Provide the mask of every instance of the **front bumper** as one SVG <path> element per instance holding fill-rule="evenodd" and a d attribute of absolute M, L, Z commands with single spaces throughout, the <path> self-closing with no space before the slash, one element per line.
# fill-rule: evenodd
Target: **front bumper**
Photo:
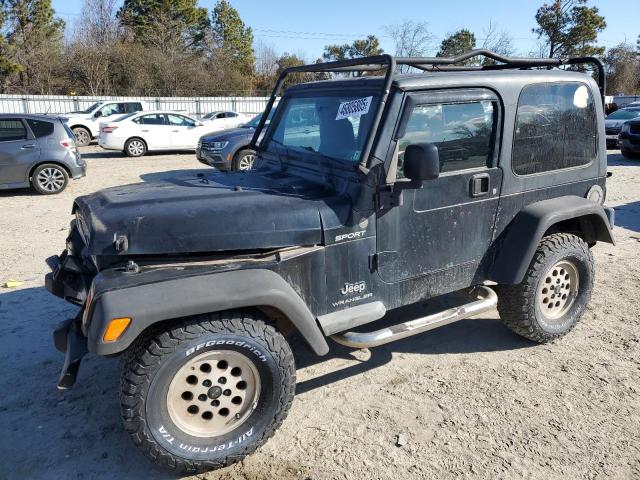
<path fill-rule="evenodd" d="M 202 163 L 221 170 L 227 171 L 231 170 L 232 165 L 231 156 L 230 154 L 225 154 L 224 151 L 209 151 L 201 149 L 196 149 L 196 155 L 197 159 Z"/>
<path fill-rule="evenodd" d="M 87 339 L 81 332 L 81 323 L 82 309 L 75 318 L 69 319 L 59 324 L 54 331 L 53 336 L 54 344 L 57 349 L 65 354 L 65 360 L 57 384 L 58 389 L 69 389 L 75 384 L 81 361 L 88 350 L 87 345 Z"/>

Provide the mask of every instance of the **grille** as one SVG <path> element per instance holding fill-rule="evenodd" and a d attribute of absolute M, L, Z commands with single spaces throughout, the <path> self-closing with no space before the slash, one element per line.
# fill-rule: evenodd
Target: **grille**
<path fill-rule="evenodd" d="M 607 135 L 616 135 L 620 133 L 620 128 L 618 127 L 610 127 L 605 129 Z"/>
<path fill-rule="evenodd" d="M 630 133 L 633 134 L 640 134 L 640 123 L 636 123 L 634 124 L 630 124 Z"/>

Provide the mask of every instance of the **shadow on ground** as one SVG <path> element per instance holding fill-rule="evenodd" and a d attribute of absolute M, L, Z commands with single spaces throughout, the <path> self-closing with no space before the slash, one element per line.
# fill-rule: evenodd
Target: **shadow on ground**
<path fill-rule="evenodd" d="M 615 212 L 615 223 L 616 227 L 620 227 L 637 232 L 640 232 L 640 201 L 636 201 L 614 207 Z"/>
<path fill-rule="evenodd" d="M 81 366 L 77 385 L 70 391 L 57 391 L 55 385 L 64 356 L 53 347 L 50 333 L 58 322 L 76 314 L 77 308 L 60 300 L 41 287 L 1 292 L 0 297 L 0 357 L 4 372 L 0 380 L 0 424 L 5 434 L 0 437 L 0 478 L 58 479 L 81 478 L 101 479 L 112 478 L 145 478 L 168 479 L 177 477 L 162 471 L 158 471 L 139 453 L 121 427 L 118 399 L 119 360 L 88 355 Z M 467 320 L 421 335 L 374 349 L 367 361 L 356 361 L 351 350 L 329 340 L 332 352 L 324 357 L 317 357 L 300 338 L 291 338 L 298 369 L 325 364 L 336 357 L 352 360 L 352 365 L 333 372 L 328 364 L 319 370 L 324 374 L 298 384 L 297 395 L 304 394 L 387 364 L 398 351 L 427 355 L 504 350 L 526 347 L 532 344 L 509 332 L 498 320 L 482 318 Z M 407 315 L 407 309 L 377 323 L 376 328 L 388 322 L 398 322 L 398 316 Z"/>

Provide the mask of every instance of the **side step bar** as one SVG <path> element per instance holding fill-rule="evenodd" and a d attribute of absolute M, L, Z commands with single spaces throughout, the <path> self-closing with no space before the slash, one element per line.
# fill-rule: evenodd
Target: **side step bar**
<path fill-rule="evenodd" d="M 346 332 L 332 335 L 331 338 L 338 343 L 353 348 L 368 348 L 378 346 L 431 330 L 481 313 L 494 308 L 497 304 L 497 295 L 492 289 L 484 286 L 477 286 L 468 293 L 472 301 L 459 307 L 455 307 L 433 314 L 372 332 Z"/>

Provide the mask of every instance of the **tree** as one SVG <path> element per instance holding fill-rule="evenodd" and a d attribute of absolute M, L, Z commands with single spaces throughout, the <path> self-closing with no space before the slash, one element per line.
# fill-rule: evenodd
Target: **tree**
<path fill-rule="evenodd" d="M 61 19 L 56 18 L 50 0 L 4 0 L 5 11 L 7 22 L 7 42 L 11 52 L 11 61 L 21 66 L 17 74 L 18 78 L 17 83 L 22 91 L 44 94 L 51 93 L 55 88 L 60 75 L 59 70 L 62 62 L 58 61 L 62 56 L 64 23 Z"/>
<path fill-rule="evenodd" d="M 426 55 L 429 50 L 433 48 L 434 37 L 429 30 L 427 22 L 422 22 L 411 20 L 404 20 L 403 23 L 385 26 L 385 30 L 393 40 L 395 48 L 395 55 L 402 57 L 421 57 Z M 400 65 L 399 72 L 405 72 L 410 69 L 405 65 Z"/>
<path fill-rule="evenodd" d="M 163 52 L 180 49 L 186 49 L 197 52 L 203 49 L 210 24 L 206 8 L 198 7 L 197 0 L 125 0 L 117 15 L 121 24 L 129 30 L 134 41 L 153 46 Z"/>
<path fill-rule="evenodd" d="M 498 32 L 497 25 L 490 21 L 487 29 L 483 30 L 484 37 L 481 48 L 489 50 L 503 56 L 512 56 L 515 51 L 512 38 L 509 33 L 503 30 Z M 482 62 L 483 65 L 492 65 L 496 63 L 494 60 L 486 58 Z"/>
<path fill-rule="evenodd" d="M 227 0 L 219 0 L 214 7 L 212 14 L 212 28 L 215 54 L 219 56 L 223 63 L 228 68 L 232 68 L 243 74 L 253 74 L 255 60 L 253 46 L 253 33 L 251 28 L 246 26 L 242 20 L 237 10 L 231 6 Z"/>
<path fill-rule="evenodd" d="M 335 61 L 362 57 L 380 55 L 383 51 L 376 36 L 372 35 L 369 35 L 364 39 L 355 40 L 352 44 L 334 45 L 327 45 L 323 54 L 323 58 L 327 61 Z"/>
<path fill-rule="evenodd" d="M 476 38 L 474 34 L 467 29 L 462 29 L 454 33 L 448 35 L 441 43 L 440 49 L 437 54 L 438 57 L 454 57 L 472 50 L 476 48 Z M 467 65 L 478 63 L 476 59 L 471 59 L 461 63 Z"/>
<path fill-rule="evenodd" d="M 605 57 L 605 63 L 608 91 L 612 94 L 636 94 L 640 89 L 640 60 L 633 46 L 629 43 L 623 42 L 614 47 L 609 49 Z"/>
<path fill-rule="evenodd" d="M 9 79 L 13 74 L 17 73 L 21 70 L 21 66 L 11 60 L 10 48 L 3 34 L 6 15 L 4 4 L 0 2 L 0 92 L 4 92 Z"/>
<path fill-rule="evenodd" d="M 546 43 L 549 58 L 584 56 L 600 56 L 604 54 L 604 47 L 596 46 L 598 33 L 606 27 L 605 19 L 600 15 L 597 7 L 590 7 L 586 5 L 588 0 L 556 0 L 548 4 L 544 3 L 538 10 L 535 17 L 538 27 L 532 30 Z"/>

